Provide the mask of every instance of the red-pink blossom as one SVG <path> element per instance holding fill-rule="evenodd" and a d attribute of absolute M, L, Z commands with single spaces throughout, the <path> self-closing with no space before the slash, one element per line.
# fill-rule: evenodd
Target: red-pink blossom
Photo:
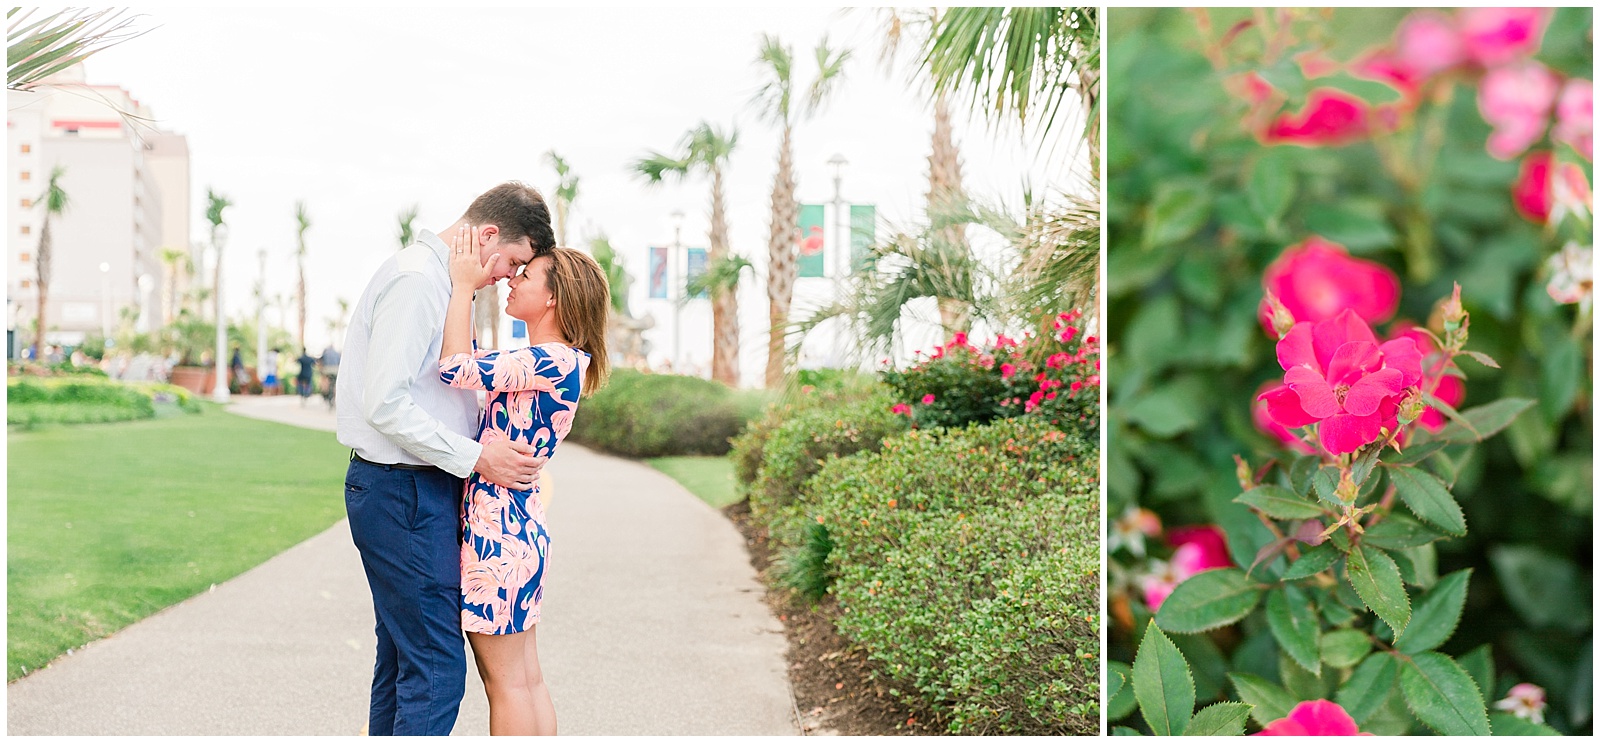
<path fill-rule="evenodd" d="M 1462 63 L 1466 58 L 1466 51 L 1459 33 L 1451 19 L 1443 14 L 1433 11 L 1412 12 L 1400 25 L 1395 36 L 1395 57 L 1402 65 L 1422 78 L 1427 78 Z"/>
<path fill-rule="evenodd" d="M 1272 392 L 1278 394 L 1294 394 L 1279 381 L 1267 381 L 1257 391 L 1257 395 L 1251 409 L 1253 422 L 1259 430 L 1273 437 L 1289 449 L 1306 454 L 1315 454 L 1316 450 L 1296 435 L 1287 427 L 1275 421 L 1268 411 L 1267 393 Z"/>
<path fill-rule="evenodd" d="M 1368 322 L 1382 322 L 1392 317 L 1399 304 L 1400 281 L 1393 271 L 1377 263 L 1350 257 L 1342 246 L 1313 235 L 1301 243 L 1289 247 L 1266 268 L 1263 277 L 1264 288 L 1278 297 L 1295 320 L 1316 322 L 1334 317 L 1348 308 Z M 1264 325 L 1271 333 L 1271 325 Z"/>
<path fill-rule="evenodd" d="M 1329 321 L 1297 323 L 1276 345 L 1280 366 L 1285 370 L 1284 387 L 1261 394 L 1273 419 L 1291 429 L 1317 423 L 1319 441 L 1328 452 L 1335 455 L 1351 452 L 1379 438 L 1382 427 L 1395 431 L 1398 409 L 1396 397 L 1422 380 L 1421 355 L 1412 339 L 1404 337 L 1379 345 L 1368 324 L 1348 309 Z"/>
<path fill-rule="evenodd" d="M 921 400 L 922 404 L 926 405 L 931 404 L 935 401 L 935 396 L 932 394 L 927 394 Z"/>
<path fill-rule="evenodd" d="M 1373 734 L 1361 732 L 1353 718 L 1337 703 L 1320 699 L 1298 703 L 1289 713 L 1287 717 L 1271 722 L 1257 735 L 1274 736 L 1368 736 Z"/>
<path fill-rule="evenodd" d="M 1008 379 L 1016 373 L 1016 366 L 1011 363 L 1001 363 L 1001 375 L 1002 379 Z"/>
<path fill-rule="evenodd" d="M 1592 125 L 1593 113 L 1592 80 L 1576 78 L 1567 81 L 1560 94 L 1556 107 L 1556 123 L 1551 135 L 1558 141 L 1569 144 L 1585 158 L 1592 160 Z"/>
<path fill-rule="evenodd" d="M 967 333 L 963 332 L 958 332 L 954 334 L 951 344 L 953 346 L 963 346 L 967 345 L 968 337 Z"/>
<path fill-rule="evenodd" d="M 1521 162 L 1516 179 L 1512 187 L 1512 198 L 1515 209 L 1525 219 L 1542 224 L 1548 220 L 1553 204 L 1551 169 L 1552 163 L 1552 154 L 1547 151 L 1535 151 L 1528 154 Z"/>
<path fill-rule="evenodd" d="M 1209 525 L 1177 527 L 1168 533 L 1167 540 L 1175 549 L 1171 558 L 1167 563 L 1157 566 L 1157 570 L 1142 581 L 1145 602 L 1151 611 L 1156 611 L 1176 586 L 1196 574 L 1213 569 L 1231 567 L 1233 563 L 1227 549 L 1225 536 L 1217 527 Z"/>
<path fill-rule="evenodd" d="M 1580 218 L 1592 212 L 1592 193 L 1585 169 L 1577 163 L 1560 163 L 1552 180 L 1552 202 L 1551 219 L 1559 221 L 1562 214 L 1577 214 Z"/>
<path fill-rule="evenodd" d="M 1468 8 L 1459 11 L 1459 25 L 1462 45 L 1471 59 L 1486 68 L 1494 68 L 1534 54 L 1539 50 L 1549 16 L 1549 10 L 1538 8 Z"/>
<path fill-rule="evenodd" d="M 1422 368 L 1421 390 L 1431 390 L 1434 396 L 1452 407 L 1458 407 L 1465 399 L 1465 387 L 1462 379 L 1444 373 L 1448 361 L 1441 352 L 1430 335 L 1409 322 L 1401 322 L 1395 327 L 1390 339 L 1411 338 L 1424 359 L 1433 359 Z M 1419 426 L 1436 433 L 1444 428 L 1448 421 L 1445 414 L 1430 405 L 1418 419 Z"/>
<path fill-rule="evenodd" d="M 1313 147 L 1345 145 L 1363 138 L 1368 134 L 1368 104 L 1359 98 L 1334 88 L 1316 88 L 1308 94 L 1305 107 L 1298 113 L 1281 115 L 1266 130 L 1265 141 L 1270 144 L 1292 144 Z"/>
<path fill-rule="evenodd" d="M 892 414 L 901 415 L 899 414 L 909 415 L 911 411 L 910 406 L 904 403 L 900 403 L 893 406 L 892 411 L 891 409 Z"/>
<path fill-rule="evenodd" d="M 1517 156 L 1542 138 L 1560 90 L 1560 82 L 1550 70 L 1540 63 L 1530 60 L 1513 65 L 1492 69 L 1485 76 L 1479 88 L 1479 109 L 1484 119 L 1494 128 L 1487 141 L 1487 152 L 1498 159 L 1507 160 Z"/>
<path fill-rule="evenodd" d="M 1047 358 L 1046 365 L 1048 368 L 1059 369 L 1064 368 L 1069 358 L 1069 354 L 1062 352 L 1058 352 Z"/>

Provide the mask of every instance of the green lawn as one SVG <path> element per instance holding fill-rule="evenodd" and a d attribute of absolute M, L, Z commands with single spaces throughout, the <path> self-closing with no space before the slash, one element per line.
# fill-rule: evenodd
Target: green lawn
<path fill-rule="evenodd" d="M 348 455 L 331 434 L 239 417 L 208 405 L 204 413 L 122 423 L 55 427 L 34 431 L 8 430 L 7 672 L 9 681 L 40 667 L 67 650 L 103 636 L 235 576 L 332 525 L 344 515 L 342 485 Z"/>
<path fill-rule="evenodd" d="M 698 456 L 678 456 L 646 459 L 647 463 L 678 481 L 681 485 L 712 506 L 718 508 L 732 504 L 740 499 L 736 492 L 732 461 L 728 457 Z"/>

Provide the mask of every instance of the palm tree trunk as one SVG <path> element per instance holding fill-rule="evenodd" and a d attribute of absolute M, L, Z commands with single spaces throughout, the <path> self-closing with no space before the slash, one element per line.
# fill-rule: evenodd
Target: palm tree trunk
<path fill-rule="evenodd" d="M 298 258 L 298 274 L 297 293 L 298 315 L 298 341 L 301 349 L 306 350 L 306 341 L 305 330 L 307 322 L 306 294 L 307 292 L 303 252 Z"/>
<path fill-rule="evenodd" d="M 42 357 L 43 343 L 47 330 L 48 287 L 50 282 L 52 241 L 50 220 L 48 210 L 42 226 L 36 262 L 38 297 L 38 306 L 37 327 L 34 342 L 34 360 L 39 361 Z"/>
<path fill-rule="evenodd" d="M 935 125 L 932 140 L 932 151 L 929 158 L 930 169 L 929 176 L 928 209 L 930 218 L 956 207 L 963 198 L 961 170 L 959 151 L 953 140 L 948 97 L 941 93 L 934 99 Z M 970 331 L 970 311 L 962 301 L 941 298 L 939 302 L 941 321 L 947 333 Z M 939 231 L 940 239 L 955 253 L 964 254 L 970 251 L 962 225 L 951 225 Z"/>
<path fill-rule="evenodd" d="M 714 337 L 712 367 L 712 378 L 731 387 L 737 387 L 739 383 L 738 352 L 740 347 L 737 311 L 737 287 L 717 290 L 712 296 Z M 725 216 L 725 204 L 723 194 L 723 175 L 720 168 L 713 168 L 710 240 L 707 263 L 714 264 L 728 256 L 728 229 Z"/>
<path fill-rule="evenodd" d="M 772 194 L 767 291 L 769 299 L 769 334 L 768 353 L 764 382 L 767 389 L 776 389 L 781 385 L 785 374 L 787 326 L 797 272 L 796 251 L 798 209 L 795 197 L 796 186 L 792 166 L 792 128 L 785 125 Z"/>

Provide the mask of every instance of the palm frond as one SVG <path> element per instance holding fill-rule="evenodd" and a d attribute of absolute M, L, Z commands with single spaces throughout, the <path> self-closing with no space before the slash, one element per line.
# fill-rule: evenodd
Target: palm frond
<path fill-rule="evenodd" d="M 101 50 L 139 36 L 149 31 L 132 32 L 132 24 L 139 15 L 124 17 L 125 10 L 68 8 L 27 24 L 35 9 L 12 8 L 8 12 L 8 89 L 22 91 L 31 90 L 41 85 L 51 76 L 85 60 Z"/>
<path fill-rule="evenodd" d="M 207 188 L 207 206 L 205 217 L 210 222 L 214 229 L 224 223 L 223 211 L 234 203 L 224 195 L 217 193 L 214 189 Z"/>
<path fill-rule="evenodd" d="M 686 304 L 690 299 L 705 293 L 714 297 L 735 290 L 742 277 L 742 272 L 747 269 L 753 270 L 753 265 L 744 257 L 734 254 L 707 263 L 704 273 L 687 282 L 685 288 L 682 303 Z"/>
<path fill-rule="evenodd" d="M 621 261 L 617 257 L 615 250 L 605 235 L 601 234 L 589 240 L 590 253 L 605 274 L 609 288 L 612 306 L 620 315 L 629 316 L 628 301 L 627 295 L 633 279 L 627 272 Z"/>
<path fill-rule="evenodd" d="M 57 165 L 52 168 L 45 193 L 39 199 L 45 206 L 48 213 L 55 214 L 61 214 L 70 204 L 70 197 L 60 184 L 64 177 L 66 170 L 65 166 Z"/>
<path fill-rule="evenodd" d="M 688 153 L 686 159 L 709 169 L 726 161 L 737 146 L 738 136 L 737 128 L 726 130 L 703 121 L 686 135 L 684 145 Z"/>
<path fill-rule="evenodd" d="M 783 45 L 778 37 L 764 33 L 756 60 L 761 66 L 766 80 L 751 101 L 751 106 L 755 108 L 760 118 L 775 124 L 783 124 L 790 119 L 792 92 L 793 55 L 791 49 Z"/>
<path fill-rule="evenodd" d="M 815 49 L 818 72 L 808 90 L 806 105 L 806 115 L 812 115 L 818 112 L 830 94 L 835 90 L 844 78 L 844 64 L 851 58 L 853 51 L 847 48 L 837 50 L 831 49 L 825 36 Z"/>
<path fill-rule="evenodd" d="M 674 158 L 659 152 L 651 151 L 649 154 L 632 162 L 629 167 L 630 171 L 648 184 L 653 185 L 662 183 L 666 177 L 671 176 L 680 181 L 687 177 L 690 164 L 687 158 Z"/>
<path fill-rule="evenodd" d="M 398 237 L 401 249 L 411 245 L 415 237 L 413 224 L 419 213 L 419 206 L 414 204 L 400 212 L 397 216 L 399 231 Z"/>

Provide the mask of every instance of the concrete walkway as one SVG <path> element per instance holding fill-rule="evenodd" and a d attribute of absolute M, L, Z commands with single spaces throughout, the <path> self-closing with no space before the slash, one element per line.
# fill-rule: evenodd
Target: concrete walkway
<path fill-rule="evenodd" d="M 563 735 L 798 734 L 785 667 L 783 629 L 768 610 L 741 537 L 726 519 L 669 478 L 642 464 L 601 455 L 569 442 L 549 466 L 557 492 L 548 510 L 553 553 L 537 644 Z M 365 728 L 374 642 L 370 593 L 344 521 L 234 579 L 62 658 L 7 688 L 9 735 L 217 735 L 360 734 Z M 234 413 L 330 431 L 334 420 L 320 399 L 238 398 L 228 409 Z M 487 735 L 487 705 L 470 659 L 468 688 L 454 735 Z"/>

